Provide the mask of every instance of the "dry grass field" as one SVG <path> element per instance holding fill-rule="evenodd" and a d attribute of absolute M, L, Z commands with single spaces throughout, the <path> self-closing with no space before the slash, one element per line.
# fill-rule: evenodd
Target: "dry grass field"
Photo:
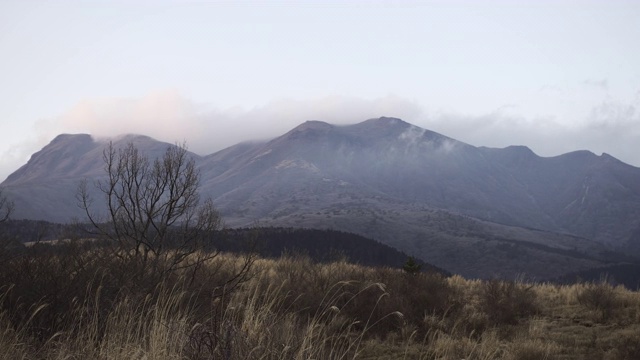
<path fill-rule="evenodd" d="M 245 255 L 221 254 L 195 269 L 184 269 L 159 279 L 148 273 L 141 277 L 129 276 L 125 264 L 101 255 L 100 251 L 68 243 L 63 249 L 31 247 L 25 254 L 4 257 L 0 274 L 0 359 L 401 359 L 640 359 L 640 294 L 606 283 L 568 285 L 469 280 L 456 276 L 446 278 L 437 274 L 408 274 L 399 269 L 363 267 L 344 262 L 319 264 L 301 256 L 288 256 L 273 260 L 249 258 Z"/>

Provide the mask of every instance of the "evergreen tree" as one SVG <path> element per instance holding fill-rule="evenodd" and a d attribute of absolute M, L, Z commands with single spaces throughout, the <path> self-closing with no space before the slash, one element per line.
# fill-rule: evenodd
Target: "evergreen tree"
<path fill-rule="evenodd" d="M 415 258 L 411 256 L 408 259 L 403 266 L 403 269 L 406 273 L 414 275 L 420 272 L 421 268 L 420 264 L 416 262 Z"/>

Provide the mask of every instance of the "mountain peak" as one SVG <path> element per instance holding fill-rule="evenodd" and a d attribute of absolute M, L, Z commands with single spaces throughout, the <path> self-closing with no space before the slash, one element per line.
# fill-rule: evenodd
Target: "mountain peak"
<path fill-rule="evenodd" d="M 370 119 L 354 125 L 350 125 L 342 128 L 347 132 L 355 136 L 363 138 L 371 139 L 377 142 L 382 140 L 387 142 L 394 143 L 398 141 L 407 146 L 420 146 L 424 145 L 431 148 L 438 148 L 444 145 L 449 148 L 457 144 L 464 144 L 456 140 L 447 137 L 443 135 L 406 122 L 398 118 L 388 117 L 381 117 L 379 118 Z"/>
<path fill-rule="evenodd" d="M 606 162 L 616 163 L 620 163 L 624 164 L 622 161 L 609 154 L 605 152 L 603 152 L 600 156 L 599 155 L 600 159 Z"/>
<path fill-rule="evenodd" d="M 522 145 L 511 145 L 503 149 L 503 151 L 510 154 L 514 158 L 521 159 L 519 160 L 532 159 L 538 157 L 529 147 Z"/>
<path fill-rule="evenodd" d="M 92 139 L 91 135 L 82 133 L 78 134 L 68 134 L 64 133 L 57 136 L 49 143 L 52 144 L 62 143 L 73 142 L 85 142 L 92 141 Z"/>
<path fill-rule="evenodd" d="M 322 121 L 313 120 L 309 120 L 299 125 L 288 132 L 281 138 L 293 140 L 300 139 L 300 140 L 305 139 L 315 138 L 322 135 L 330 132 L 335 126 Z"/>
<path fill-rule="evenodd" d="M 293 129 L 294 131 L 315 130 L 328 130 L 334 127 L 334 126 L 330 124 L 323 121 L 315 120 L 310 120 L 306 121 L 300 125 Z"/>
<path fill-rule="evenodd" d="M 80 175 L 85 176 L 101 174 L 102 170 L 102 162 L 96 161 L 95 154 L 100 160 L 105 146 L 111 141 L 116 148 L 120 148 L 129 143 L 133 143 L 149 157 L 154 158 L 161 156 L 170 144 L 158 141 L 148 136 L 135 134 L 128 134 L 112 137 L 96 138 L 88 134 L 60 134 L 40 150 L 32 155 L 28 162 L 6 178 L 2 185 L 9 185 L 22 182 L 34 182 L 45 183 L 54 179 L 62 179 L 73 178 Z"/>
<path fill-rule="evenodd" d="M 60 174 L 64 174 L 70 172 L 78 166 L 78 159 L 84 154 L 95 148 L 96 144 L 93 138 L 87 134 L 60 134 L 39 151 L 33 154 L 27 163 L 21 167 L 7 178 L 3 184 L 10 184 L 14 182 L 25 181 L 42 180 L 55 173 Z M 59 166 L 64 171 L 57 171 L 55 166 Z"/>
<path fill-rule="evenodd" d="M 520 153 L 525 154 L 533 154 L 533 152 L 529 147 L 522 145 L 511 145 L 504 148 L 511 151 Z"/>
<path fill-rule="evenodd" d="M 112 141 L 114 143 L 128 143 L 133 142 L 131 143 L 150 142 L 157 142 L 157 140 L 149 136 L 144 135 L 140 134 L 128 133 L 130 134 L 123 134 L 112 137 L 103 138 L 102 140 L 108 141 Z"/>
<path fill-rule="evenodd" d="M 398 118 L 386 117 L 380 117 L 366 120 L 362 122 L 352 125 L 348 125 L 344 128 L 362 135 L 367 134 L 374 137 L 378 137 L 397 136 L 407 129 L 412 127 L 413 125 L 409 124 Z"/>
<path fill-rule="evenodd" d="M 364 125 L 371 125 L 380 127 L 385 126 L 399 126 L 404 127 L 412 125 L 398 118 L 391 117 L 387 117 L 383 116 L 384 117 L 369 119 L 364 121 L 359 124 Z"/>

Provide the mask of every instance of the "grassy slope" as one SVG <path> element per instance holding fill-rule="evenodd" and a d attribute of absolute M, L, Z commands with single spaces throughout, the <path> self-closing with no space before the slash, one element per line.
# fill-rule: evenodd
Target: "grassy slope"
<path fill-rule="evenodd" d="M 640 293 L 606 285 L 532 285 L 508 282 L 469 280 L 456 276 L 447 278 L 433 274 L 407 275 L 396 269 L 364 267 L 343 262 L 319 264 L 302 257 L 256 260 L 251 270 L 251 277 L 233 292 L 225 292 L 219 285 L 244 261 L 240 256 L 222 255 L 211 261 L 194 277 L 175 276 L 152 288 L 123 286 L 102 272 L 102 277 L 85 276 L 68 261 L 71 256 L 87 273 L 107 266 L 110 272 L 119 271 L 109 262 L 91 263 L 96 256 L 80 248 L 65 256 L 42 253 L 3 263 L 0 320 L 0 359 L 119 358 L 182 359 L 310 359 L 636 359 L 640 354 Z"/>

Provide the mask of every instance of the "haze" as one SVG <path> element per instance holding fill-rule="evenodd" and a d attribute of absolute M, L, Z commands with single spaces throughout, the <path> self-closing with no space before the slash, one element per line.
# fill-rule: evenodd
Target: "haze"
<path fill-rule="evenodd" d="M 477 146 L 527 145 L 540 155 L 549 156 L 580 149 L 608 153 L 635 166 L 640 166 L 640 46 L 640 2 L 632 1 L 510 1 L 349 2 L 265 2 L 143 1 L 86 2 L 68 1 L 44 2 L 2 1 L 0 11 L 0 179 L 4 179 L 57 134 L 84 132 L 100 137 L 137 132 L 170 142 L 186 141 L 194 152 L 207 154 L 241 141 L 275 136 L 310 118 L 344 125 L 379 116 L 392 116 Z"/>

